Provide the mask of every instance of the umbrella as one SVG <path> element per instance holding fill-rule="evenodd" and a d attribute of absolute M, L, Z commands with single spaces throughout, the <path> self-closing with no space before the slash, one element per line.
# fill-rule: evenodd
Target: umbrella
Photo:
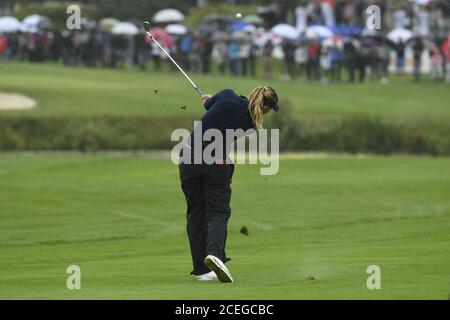
<path fill-rule="evenodd" d="M 0 33 L 16 32 L 20 30 L 21 30 L 22 25 L 20 21 L 13 17 L 6 16 L 0 18 Z"/>
<path fill-rule="evenodd" d="M 387 38 L 393 42 L 395 43 L 404 42 L 405 42 L 411 39 L 414 35 L 412 31 L 407 29 L 402 28 L 398 28 L 388 33 Z"/>
<path fill-rule="evenodd" d="M 169 24 L 165 29 L 167 33 L 174 35 L 183 35 L 187 33 L 188 31 L 187 27 L 183 25 L 179 24 Z"/>
<path fill-rule="evenodd" d="M 44 17 L 36 14 L 33 15 L 27 16 L 23 21 L 24 24 L 28 26 L 34 25 L 32 26 L 37 26 L 40 21 Z"/>
<path fill-rule="evenodd" d="M 249 23 L 233 22 L 231 23 L 230 23 L 229 27 L 231 31 L 237 31 L 250 32 L 252 33 L 256 31 L 256 27 L 253 25 Z"/>
<path fill-rule="evenodd" d="M 253 24 L 252 26 L 251 24 L 246 26 L 241 30 L 245 32 L 254 34 L 257 30 L 257 29 Z"/>
<path fill-rule="evenodd" d="M 152 35 L 154 39 L 161 43 L 164 47 L 168 48 L 172 47 L 173 43 L 173 39 L 172 36 L 167 33 L 164 29 L 160 28 L 154 28 L 150 30 L 150 34 Z M 146 43 L 149 44 L 153 41 L 147 36 L 146 37 Z"/>
<path fill-rule="evenodd" d="M 311 39 L 326 38 L 330 37 L 333 35 L 333 31 L 327 27 L 326 26 L 316 25 L 315 26 L 311 26 L 306 29 L 305 33 L 307 37 L 307 38 Z"/>
<path fill-rule="evenodd" d="M 245 16 L 242 20 L 244 22 L 256 25 L 259 25 L 263 23 L 263 19 L 257 15 L 247 15 L 249 16 Z"/>
<path fill-rule="evenodd" d="M 185 18 L 183 14 L 179 11 L 175 9 L 165 9 L 156 13 L 153 17 L 153 22 L 156 23 L 164 23 L 179 22 L 184 20 Z"/>
<path fill-rule="evenodd" d="M 206 24 L 201 24 L 196 30 L 201 33 L 207 35 L 208 35 L 212 34 L 218 30 L 213 27 L 213 26 Z"/>
<path fill-rule="evenodd" d="M 200 27 L 199 28 L 203 29 L 211 28 L 213 33 L 215 30 L 227 31 L 229 25 L 232 21 L 231 19 L 225 16 L 221 15 L 209 15 L 204 18 L 202 23 Z M 202 32 L 205 33 L 210 33 L 208 32 Z"/>
<path fill-rule="evenodd" d="M 290 25 L 286 24 L 278 24 L 271 29 L 271 32 L 275 35 L 279 37 L 290 39 L 295 39 L 299 37 L 299 31 L 294 27 Z"/>
<path fill-rule="evenodd" d="M 53 28 L 53 24 L 49 18 L 41 15 L 36 14 L 26 17 L 23 21 L 23 25 L 25 30 L 32 32 L 31 30 L 42 29 L 49 29 Z"/>
<path fill-rule="evenodd" d="M 332 30 L 333 34 L 337 34 L 342 36 L 345 37 L 349 37 L 358 35 L 367 30 L 369 31 L 373 31 L 372 30 L 366 29 L 363 31 L 364 30 L 360 27 L 358 27 L 347 25 L 336 25 L 332 27 L 331 28 L 331 32 Z"/>
<path fill-rule="evenodd" d="M 112 18 L 105 18 L 99 21 L 99 26 L 102 31 L 107 32 L 111 32 L 112 30 L 116 25 L 120 23 L 120 21 L 116 19 Z"/>
<path fill-rule="evenodd" d="M 112 34 L 119 35 L 128 35 L 133 36 L 138 34 L 139 33 L 139 29 L 133 24 L 129 22 L 121 22 L 112 28 Z"/>
<path fill-rule="evenodd" d="M 20 31 L 26 33 L 36 33 L 38 32 L 38 28 L 35 26 L 29 26 L 28 24 L 28 26 L 22 23 L 21 28 L 20 26 Z"/>

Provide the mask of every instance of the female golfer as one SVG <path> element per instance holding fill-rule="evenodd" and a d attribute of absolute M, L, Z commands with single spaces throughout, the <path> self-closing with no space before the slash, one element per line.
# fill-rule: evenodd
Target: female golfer
<path fill-rule="evenodd" d="M 202 98 L 206 112 L 181 151 L 180 174 L 181 185 L 187 202 L 187 230 L 194 269 L 192 273 L 199 281 L 218 280 L 222 282 L 233 282 L 232 275 L 224 264 L 229 260 L 226 256 L 225 249 L 227 234 L 227 225 L 231 212 L 230 206 L 231 188 L 231 182 L 234 170 L 234 166 L 229 159 L 228 155 L 232 142 L 226 142 L 226 129 L 238 130 L 261 129 L 263 122 L 263 116 L 272 110 L 279 111 L 277 92 L 271 87 L 257 87 L 251 93 L 249 97 L 240 96 L 231 90 L 224 90 L 213 96 L 204 94 Z M 222 133 L 223 141 L 229 145 L 224 146 L 222 154 L 214 154 L 214 162 L 203 160 L 203 151 L 213 141 L 196 141 L 197 136 L 203 137 L 203 133 L 210 129 L 217 129 Z"/>

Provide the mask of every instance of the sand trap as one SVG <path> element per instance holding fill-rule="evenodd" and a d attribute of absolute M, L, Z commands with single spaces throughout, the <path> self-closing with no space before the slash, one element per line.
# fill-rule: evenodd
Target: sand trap
<path fill-rule="evenodd" d="M 21 110 L 27 110 L 35 108 L 37 106 L 37 102 L 34 100 L 26 96 L 20 94 L 12 93 L 8 93 L 0 92 L 0 111 Z"/>

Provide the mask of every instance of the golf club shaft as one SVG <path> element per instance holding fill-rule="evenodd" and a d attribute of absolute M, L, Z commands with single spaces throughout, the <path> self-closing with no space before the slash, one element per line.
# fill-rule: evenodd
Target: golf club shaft
<path fill-rule="evenodd" d="M 195 84 L 185 72 L 170 55 L 158 41 L 152 36 L 150 32 L 146 31 L 147 34 L 158 46 L 168 57 L 173 63 L 182 73 L 185 77 L 191 84 L 199 95 L 202 96 L 203 94 L 196 84 Z"/>

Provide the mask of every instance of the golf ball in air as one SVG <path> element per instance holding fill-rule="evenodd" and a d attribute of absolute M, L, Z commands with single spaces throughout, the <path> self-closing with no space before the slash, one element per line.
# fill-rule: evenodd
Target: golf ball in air
<path fill-rule="evenodd" d="M 241 13 L 237 13 L 236 16 L 236 18 L 240 19 L 241 17 L 242 19 L 242 14 Z"/>

